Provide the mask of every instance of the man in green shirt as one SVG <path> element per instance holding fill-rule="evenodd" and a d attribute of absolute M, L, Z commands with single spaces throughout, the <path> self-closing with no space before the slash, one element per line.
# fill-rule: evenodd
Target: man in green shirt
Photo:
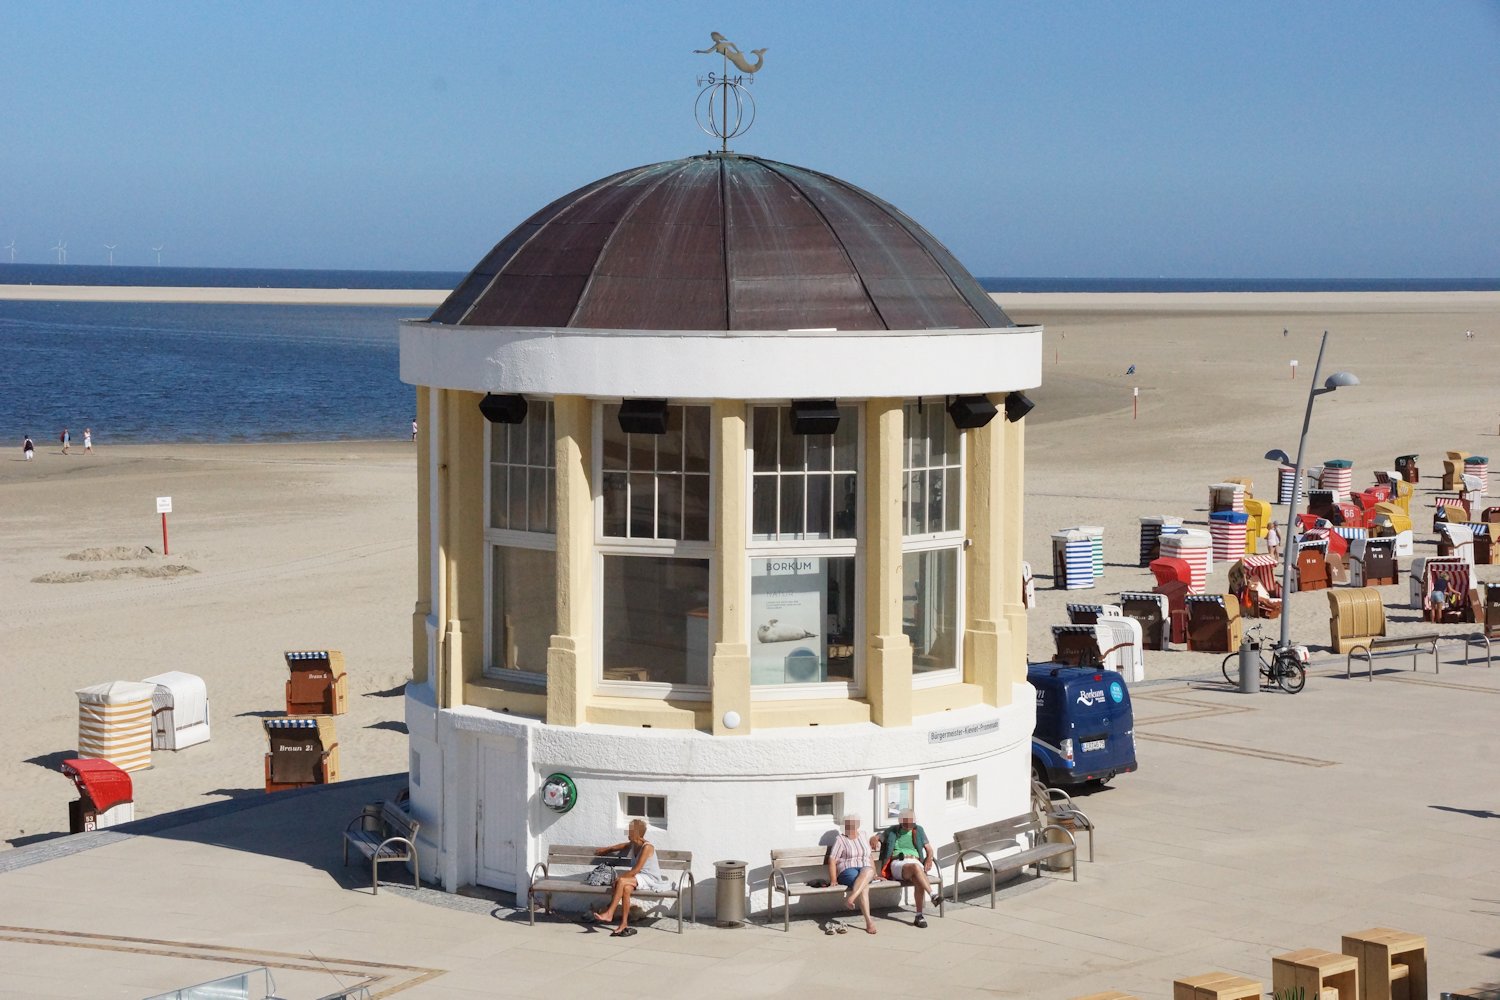
<path fill-rule="evenodd" d="M 898 824 L 883 831 L 880 837 L 880 864 L 878 870 L 884 877 L 913 886 L 916 894 L 916 915 L 914 926 L 924 928 L 928 925 L 923 911 L 929 896 L 934 906 L 941 904 L 938 896 L 932 889 L 928 873 L 934 869 L 935 861 L 934 850 L 923 828 L 916 824 L 913 810 L 908 808 L 900 811 Z"/>

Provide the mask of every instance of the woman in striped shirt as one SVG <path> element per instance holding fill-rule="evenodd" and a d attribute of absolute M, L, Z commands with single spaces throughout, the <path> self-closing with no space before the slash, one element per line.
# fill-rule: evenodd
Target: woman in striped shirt
<path fill-rule="evenodd" d="M 843 831 L 829 850 L 828 863 L 830 881 L 846 887 L 845 906 L 849 909 L 860 908 L 864 917 L 866 932 L 873 935 L 877 933 L 869 908 L 868 889 L 874 875 L 870 845 L 860 829 L 860 817 L 851 814 L 843 818 Z"/>

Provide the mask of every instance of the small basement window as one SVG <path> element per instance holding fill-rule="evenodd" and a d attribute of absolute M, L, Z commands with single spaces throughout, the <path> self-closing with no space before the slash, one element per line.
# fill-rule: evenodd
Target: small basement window
<path fill-rule="evenodd" d="M 831 821 L 836 815 L 838 807 L 838 796 L 833 793 L 820 793 L 816 794 L 798 795 L 796 799 L 797 819 L 826 819 Z"/>
<path fill-rule="evenodd" d="M 665 828 L 667 824 L 667 796 L 639 794 L 626 794 L 621 796 L 626 821 L 635 818 L 644 818 L 650 827 Z"/>
<path fill-rule="evenodd" d="M 945 797 L 948 805 L 974 805 L 976 796 L 976 776 L 970 776 L 962 778 L 946 780 Z"/>

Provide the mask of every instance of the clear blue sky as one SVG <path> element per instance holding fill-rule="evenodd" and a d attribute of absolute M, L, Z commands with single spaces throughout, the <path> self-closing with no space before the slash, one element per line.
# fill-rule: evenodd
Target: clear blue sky
<path fill-rule="evenodd" d="M 57 239 L 67 241 L 70 264 L 104 263 L 103 243 L 118 243 L 117 264 L 150 264 L 154 242 L 174 265 L 465 270 L 528 214 L 562 193 L 620 168 L 706 151 L 692 116 L 696 75 L 717 67 L 718 58 L 692 54 L 717 29 L 745 50 L 770 47 L 754 88 L 760 119 L 736 149 L 830 172 L 878 193 L 929 227 L 977 275 L 1110 277 L 1484 277 L 1500 275 L 1500 1 L 1184 3 L 1180 2 L 542 3 L 64 3 L 0 0 L 0 246 L 16 239 L 18 261 L 46 262 Z"/>

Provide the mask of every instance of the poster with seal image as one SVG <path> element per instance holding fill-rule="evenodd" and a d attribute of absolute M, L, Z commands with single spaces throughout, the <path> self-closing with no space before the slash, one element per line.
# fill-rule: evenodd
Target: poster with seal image
<path fill-rule="evenodd" d="M 819 682 L 825 680 L 827 656 L 827 607 L 824 560 L 816 557 L 786 556 L 752 558 L 751 589 L 751 661 L 752 683 L 759 685 Z"/>

